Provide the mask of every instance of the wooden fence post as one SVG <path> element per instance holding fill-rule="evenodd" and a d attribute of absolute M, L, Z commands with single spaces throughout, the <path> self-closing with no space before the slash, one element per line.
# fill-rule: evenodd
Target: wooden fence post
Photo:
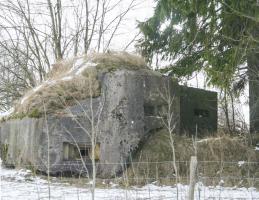
<path fill-rule="evenodd" d="M 192 156 L 191 158 L 190 165 L 190 178 L 189 189 L 188 200 L 194 200 L 194 195 L 196 180 L 196 173 L 197 167 L 198 161 L 197 163 L 197 158 L 196 156 Z"/>

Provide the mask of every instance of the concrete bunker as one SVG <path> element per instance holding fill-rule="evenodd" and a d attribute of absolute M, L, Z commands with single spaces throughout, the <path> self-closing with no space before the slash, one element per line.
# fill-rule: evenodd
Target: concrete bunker
<path fill-rule="evenodd" d="M 75 70 L 72 74 L 64 74 L 54 80 L 39 86 L 26 96 L 17 111 L 2 122 L 0 131 L 1 147 L 9 147 L 1 151 L 1 158 L 5 153 L 4 165 L 32 165 L 42 172 L 47 170 L 45 163 L 49 152 L 50 158 L 50 170 L 52 174 L 70 171 L 75 173 L 85 171 L 82 160 L 86 163 L 89 172 L 91 172 L 91 157 L 93 150 L 96 163 L 98 176 L 112 176 L 122 170 L 122 164 L 128 161 L 129 155 L 137 149 L 140 142 L 146 139 L 150 133 L 163 128 L 162 118 L 166 118 L 167 106 L 161 95 L 165 85 L 170 85 L 169 94 L 174 99 L 172 109 L 176 126 L 175 132 L 179 134 L 184 133 L 194 134 L 197 126 L 200 133 L 217 131 L 217 93 L 189 87 L 181 86 L 170 78 L 149 69 L 141 62 L 136 63 L 136 56 L 126 55 L 113 55 L 105 55 L 102 59 L 90 60 L 80 58 L 74 59 L 68 71 Z M 95 150 L 91 146 L 91 139 L 85 130 L 91 132 L 91 123 L 86 116 L 91 114 L 91 110 L 98 115 L 99 124 Z M 50 100 L 47 106 L 47 118 L 41 113 L 40 104 L 35 98 Z M 86 81 L 94 79 L 94 92 L 89 98 L 89 88 Z M 75 96 L 66 95 L 63 89 L 67 89 L 70 83 Z M 66 102 L 66 106 L 57 105 L 57 98 Z M 104 59 L 117 60 L 117 65 L 106 61 Z M 73 101 L 76 96 L 82 98 Z M 102 106 L 102 113 L 98 112 Z M 91 62 L 92 67 L 88 68 Z M 51 109 L 55 105 L 55 110 Z"/>

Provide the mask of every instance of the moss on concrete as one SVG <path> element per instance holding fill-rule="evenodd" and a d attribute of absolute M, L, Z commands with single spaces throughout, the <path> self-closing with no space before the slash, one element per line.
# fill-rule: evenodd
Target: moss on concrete
<path fill-rule="evenodd" d="M 28 115 L 28 117 L 33 118 L 39 118 L 44 114 L 41 112 L 36 108 L 32 110 Z"/>

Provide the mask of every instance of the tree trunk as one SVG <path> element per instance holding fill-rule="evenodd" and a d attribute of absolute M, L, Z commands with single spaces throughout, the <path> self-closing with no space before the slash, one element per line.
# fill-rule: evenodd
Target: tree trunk
<path fill-rule="evenodd" d="M 251 45 L 250 44 L 249 49 L 247 52 L 247 62 L 248 68 L 249 88 L 249 104 L 250 112 L 249 110 L 250 120 L 250 133 L 252 133 L 259 132 L 259 73 L 258 75 L 259 69 L 259 53 L 258 42 L 257 44 Z M 252 37 L 256 39 L 257 38 L 259 38 L 259 23 L 256 24 L 258 25 L 253 27 L 255 28 L 250 32 Z"/>
<path fill-rule="evenodd" d="M 235 132 L 236 131 L 235 116 L 235 109 L 234 100 L 234 96 L 233 92 L 229 91 L 229 95 L 231 99 L 231 103 L 232 113 L 232 124 L 233 122 L 232 127 L 232 132 Z"/>
<path fill-rule="evenodd" d="M 229 117 L 228 103 L 227 96 L 227 91 L 225 88 L 224 92 L 223 96 L 224 94 L 224 109 L 226 120 L 227 127 L 229 132 L 231 132 L 230 122 Z"/>
<path fill-rule="evenodd" d="M 259 78 L 258 74 L 259 70 L 259 53 L 257 53 L 251 52 L 247 57 L 248 68 L 249 86 L 249 105 L 250 111 L 249 116 L 250 114 L 250 132 L 252 133 L 259 132 Z"/>

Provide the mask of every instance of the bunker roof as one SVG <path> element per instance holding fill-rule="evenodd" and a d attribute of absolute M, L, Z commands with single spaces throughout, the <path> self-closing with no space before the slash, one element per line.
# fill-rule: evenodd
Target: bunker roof
<path fill-rule="evenodd" d="M 16 102 L 12 112 L 8 117 L 11 118 L 22 118 L 26 116 L 33 117 L 40 117 L 46 112 L 47 114 L 58 113 L 66 107 L 74 104 L 78 101 L 91 97 L 99 97 L 101 92 L 100 83 L 97 76 L 102 73 L 112 72 L 113 71 L 126 69 L 127 70 L 144 70 L 147 72 L 154 73 L 148 67 L 143 58 L 126 52 L 110 52 L 108 53 L 94 53 L 87 55 L 78 56 L 74 58 L 60 61 L 53 65 L 52 70 L 47 75 L 46 80 L 35 87 L 27 91 L 21 99 Z"/>

